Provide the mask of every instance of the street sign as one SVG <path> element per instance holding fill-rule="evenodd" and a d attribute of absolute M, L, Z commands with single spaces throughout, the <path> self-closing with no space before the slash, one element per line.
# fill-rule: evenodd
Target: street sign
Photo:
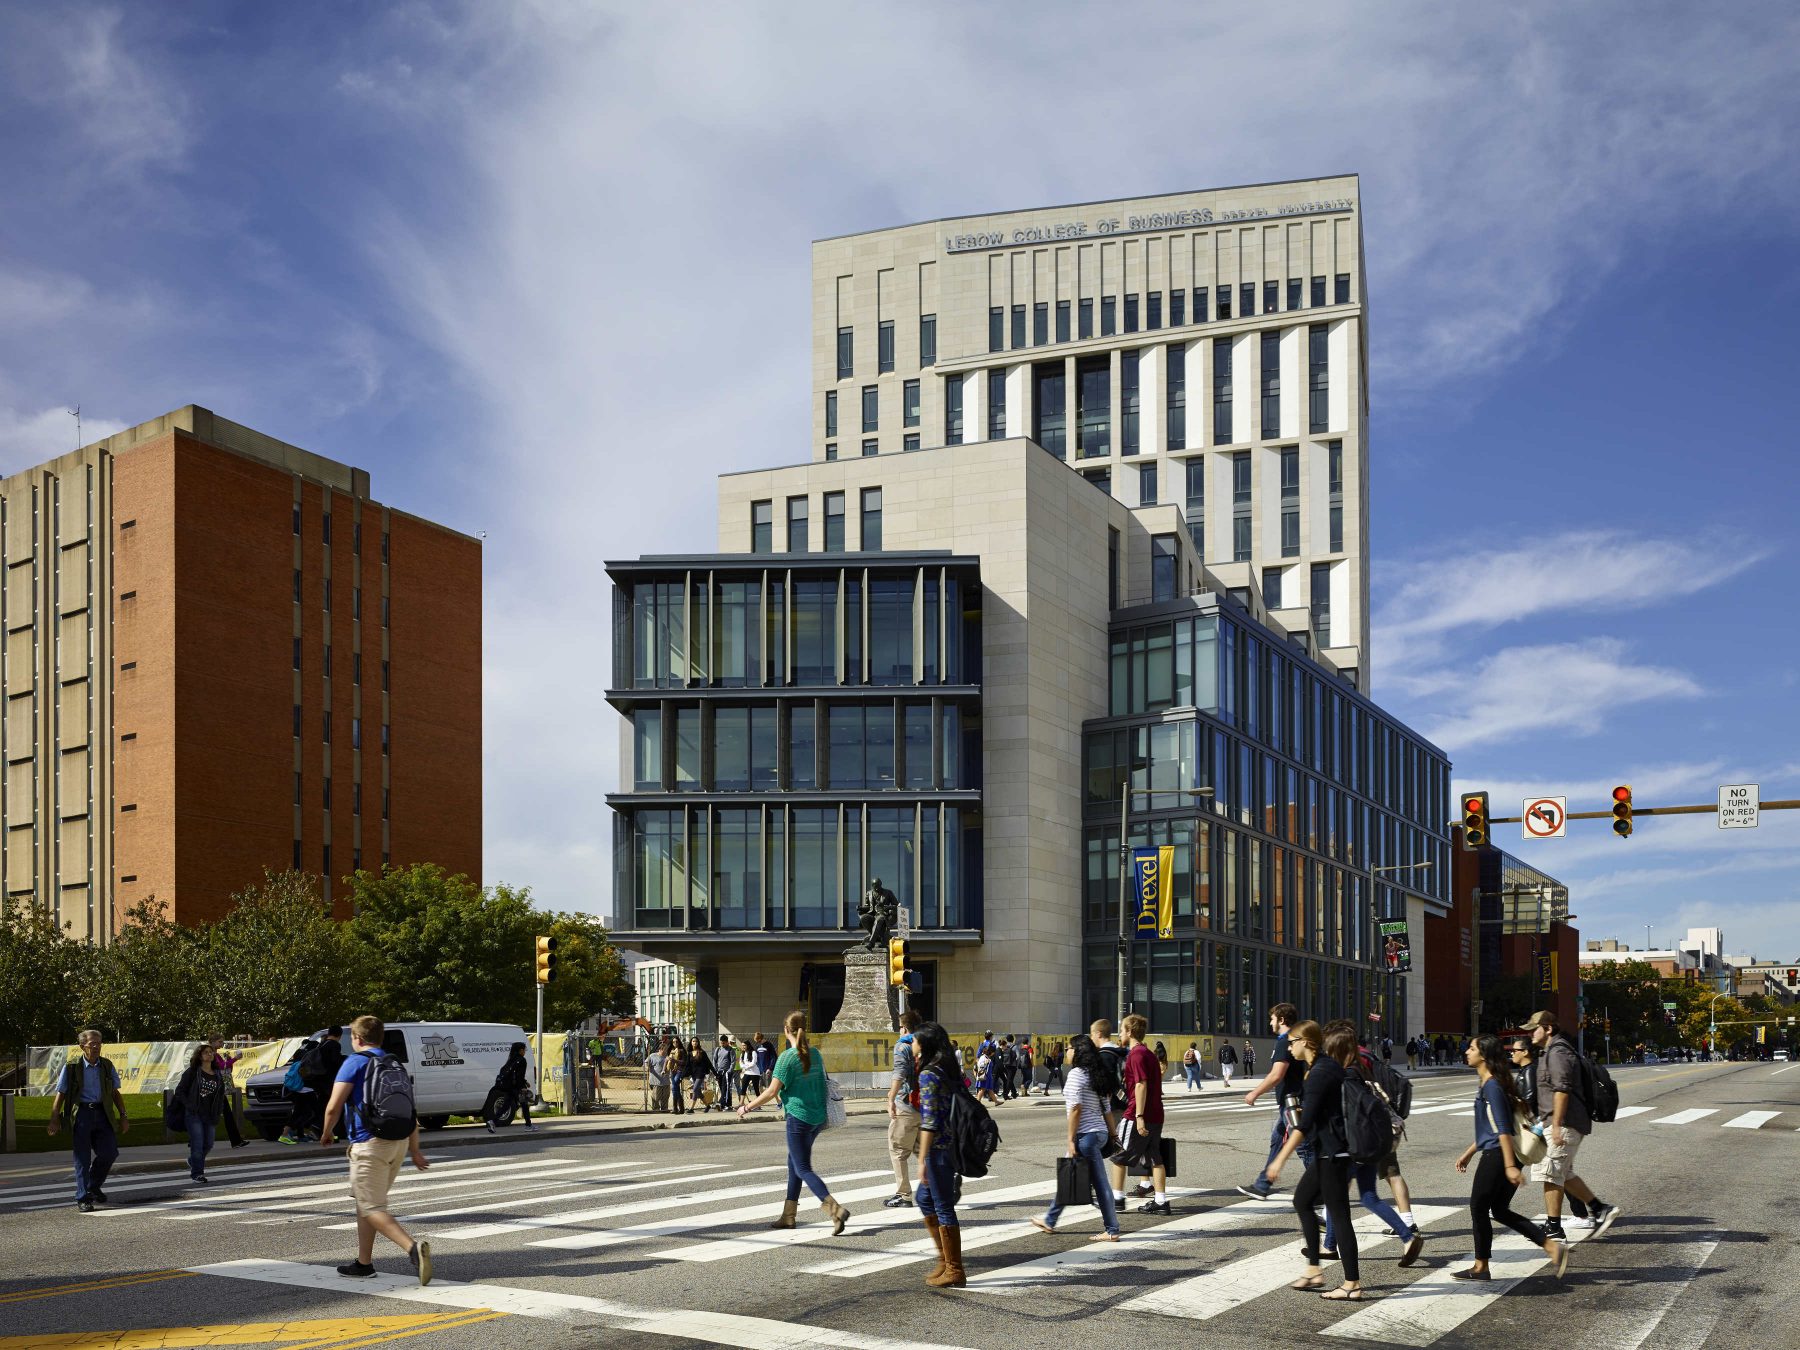
<path fill-rule="evenodd" d="M 1670 1012 L 1676 1011 L 1678 1006 L 1676 1002 L 1664 1002 L 1663 1005 L 1664 1010 Z"/>
<path fill-rule="evenodd" d="M 1567 815 L 1565 798 L 1561 796 L 1527 799 L 1524 804 L 1522 815 L 1524 839 L 1560 838 L 1565 836 Z"/>
<path fill-rule="evenodd" d="M 1757 828 L 1759 811 L 1759 785 L 1754 784 L 1720 786 L 1717 817 L 1719 828 Z"/>
<path fill-rule="evenodd" d="M 895 930 L 896 936 L 905 939 L 910 938 L 911 918 L 910 907 L 902 906 L 897 909 Z"/>

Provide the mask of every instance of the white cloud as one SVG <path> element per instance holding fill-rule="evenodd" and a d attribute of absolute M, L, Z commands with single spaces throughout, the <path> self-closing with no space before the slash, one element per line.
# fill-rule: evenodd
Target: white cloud
<path fill-rule="evenodd" d="M 77 419 L 67 407 L 24 411 L 0 405 L 0 476 L 5 476 L 92 443 L 125 428 L 125 423 L 83 411 L 77 437 Z"/>

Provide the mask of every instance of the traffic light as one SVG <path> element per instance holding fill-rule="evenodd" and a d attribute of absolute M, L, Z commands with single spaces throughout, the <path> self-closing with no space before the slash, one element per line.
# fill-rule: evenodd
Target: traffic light
<path fill-rule="evenodd" d="M 1465 850 L 1474 851 L 1486 845 L 1489 840 L 1489 801 L 1487 792 L 1471 792 L 1462 794 L 1462 845 Z"/>
<path fill-rule="evenodd" d="M 1800 984 L 1800 968 L 1789 968 L 1786 973 L 1786 983 L 1790 986 Z"/>
<path fill-rule="evenodd" d="M 536 982 L 541 985 L 554 981 L 556 971 L 558 939 L 553 936 L 541 935 L 536 938 Z"/>
<path fill-rule="evenodd" d="M 1633 831 L 1633 807 L 1632 790 L 1629 785 L 1619 785 L 1612 790 L 1613 806 L 1613 832 L 1620 837 L 1629 837 Z"/>
<path fill-rule="evenodd" d="M 899 938 L 890 938 L 888 945 L 889 971 L 889 986 L 901 987 L 906 984 L 909 960 L 909 944 L 907 940 Z"/>

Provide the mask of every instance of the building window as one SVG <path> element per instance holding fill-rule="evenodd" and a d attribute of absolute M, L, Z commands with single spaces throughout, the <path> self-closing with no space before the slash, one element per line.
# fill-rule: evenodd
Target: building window
<path fill-rule="evenodd" d="M 322 516 L 322 542 L 328 546 L 331 542 L 331 527 L 332 517 L 330 511 L 326 510 Z"/>
<path fill-rule="evenodd" d="M 882 550 L 882 491 L 880 487 L 862 488 L 861 495 L 861 550 L 867 552 L 876 552 Z"/>
<path fill-rule="evenodd" d="M 1005 312 L 1003 307 L 992 306 L 989 313 L 989 330 L 988 339 L 990 352 L 998 352 L 1004 349 Z"/>
<path fill-rule="evenodd" d="M 1139 298 L 1136 294 L 1126 295 L 1124 302 L 1124 332 L 1129 334 L 1139 331 Z"/>
<path fill-rule="evenodd" d="M 1300 278 L 1289 278 L 1287 284 L 1287 303 L 1286 308 L 1290 311 L 1302 308 L 1304 283 Z"/>
<path fill-rule="evenodd" d="M 332 739 L 332 711 L 328 709 L 322 712 L 322 739 L 324 744 L 329 745 Z"/>
<path fill-rule="evenodd" d="M 1310 295 L 1309 302 L 1311 307 L 1323 307 L 1326 302 L 1326 278 L 1322 276 L 1313 276 L 1310 280 Z"/>
<path fill-rule="evenodd" d="M 903 437 L 902 452 L 913 452 L 921 449 L 921 437 L 917 434 L 908 434 Z"/>
<path fill-rule="evenodd" d="M 1101 299 L 1101 318 L 1100 335 L 1104 337 L 1114 335 L 1117 329 L 1116 317 L 1117 305 L 1116 297 L 1104 296 Z"/>
<path fill-rule="evenodd" d="M 1006 372 L 1002 369 L 989 370 L 987 377 L 988 407 L 988 421 L 987 436 L 989 440 L 1003 439 L 1006 434 Z"/>
<path fill-rule="evenodd" d="M 302 589 L 303 585 L 301 569 L 296 568 L 293 572 L 293 580 L 294 602 L 299 604 L 302 600 Z"/>
<path fill-rule="evenodd" d="M 302 533 L 302 506 L 297 502 L 293 505 L 292 514 L 292 531 L 296 536 Z"/>
<path fill-rule="evenodd" d="M 1279 310 L 1279 281 L 1264 281 L 1263 292 L 1263 312 L 1271 315 Z"/>
<path fill-rule="evenodd" d="M 1249 451 L 1234 453 L 1231 458 L 1233 491 L 1233 561 L 1250 561 L 1252 548 L 1253 497 L 1252 480 L 1252 458 Z"/>
<path fill-rule="evenodd" d="M 382 535 L 381 552 L 381 559 L 384 565 L 390 561 L 390 536 L 388 531 L 384 530 Z"/>
<path fill-rule="evenodd" d="M 328 576 L 323 579 L 323 609 L 325 613 L 329 614 L 332 608 L 332 578 Z"/>
<path fill-rule="evenodd" d="M 874 385 L 861 387 L 861 430 L 865 433 L 878 430 L 879 418 L 879 387 Z"/>
<path fill-rule="evenodd" d="M 1108 527 L 1108 589 L 1109 609 L 1119 608 L 1120 592 L 1120 532 L 1115 528 Z"/>
<path fill-rule="evenodd" d="M 1162 314 L 1163 298 L 1161 293 L 1153 293 L 1146 297 L 1147 314 L 1146 319 L 1146 328 L 1152 331 L 1159 330 L 1162 326 Z"/>
<path fill-rule="evenodd" d="M 1063 362 L 1045 362 L 1033 367 L 1034 391 L 1033 405 L 1034 413 L 1033 439 L 1044 449 L 1060 458 L 1066 458 L 1066 385 Z"/>
<path fill-rule="evenodd" d="M 353 619 L 360 621 L 362 617 L 362 591 L 361 587 L 354 587 L 353 592 Z"/>
<path fill-rule="evenodd" d="M 1331 615 L 1330 564 L 1313 564 L 1311 570 L 1311 626 L 1315 641 L 1319 647 L 1330 646 Z"/>
<path fill-rule="evenodd" d="M 765 554 L 773 552 L 772 539 L 772 500 L 752 502 L 752 552 Z"/>
<path fill-rule="evenodd" d="M 1049 307 L 1047 302 L 1036 302 L 1033 306 L 1033 345 L 1046 345 L 1049 341 Z"/>
<path fill-rule="evenodd" d="M 1208 287 L 1195 287 L 1192 291 L 1193 305 L 1192 321 L 1196 324 L 1208 322 Z"/>
<path fill-rule="evenodd" d="M 838 393 L 834 390 L 825 392 L 825 437 L 830 438 L 838 436 Z"/>
<path fill-rule="evenodd" d="M 1242 282 L 1239 288 L 1239 318 L 1245 318 L 1254 316 L 1256 312 L 1255 298 L 1256 290 L 1255 283 L 1249 282 Z"/>
<path fill-rule="evenodd" d="M 838 448 L 836 442 L 826 443 L 825 450 L 825 458 L 826 462 L 835 462 L 838 458 Z"/>
<path fill-rule="evenodd" d="M 1172 451 L 1185 448 L 1185 388 L 1186 346 L 1177 342 L 1166 349 L 1166 410 L 1167 448 Z"/>
<path fill-rule="evenodd" d="M 1232 318 L 1232 292 L 1230 286 L 1221 284 L 1216 291 L 1216 303 L 1214 317 L 1218 320 L 1228 320 Z"/>
<path fill-rule="evenodd" d="M 1083 471 L 1083 476 L 1098 490 L 1107 495 L 1111 495 L 1111 475 L 1109 467 L 1100 469 Z"/>
<path fill-rule="evenodd" d="M 841 492 L 829 492 L 824 494 L 824 551 L 828 553 L 842 553 L 845 549 L 845 494 Z"/>
<path fill-rule="evenodd" d="M 1281 523 L 1281 554 L 1284 558 L 1300 556 L 1299 473 L 1299 453 L 1297 447 L 1286 447 L 1280 453 Z"/>
<path fill-rule="evenodd" d="M 1138 466 L 1139 502 L 1140 507 L 1153 506 L 1157 504 L 1157 480 L 1158 466 L 1155 461 Z"/>
<path fill-rule="evenodd" d="M 945 381 L 945 425 L 944 438 L 946 446 L 961 444 L 963 440 L 963 403 L 964 381 L 962 375 L 951 375 Z"/>
<path fill-rule="evenodd" d="M 384 659 L 381 663 L 382 678 L 381 683 L 382 692 L 386 693 L 390 691 L 390 662 Z"/>
<path fill-rule="evenodd" d="M 327 680 L 332 676 L 332 646 L 329 642 L 323 645 L 323 675 Z"/>
<path fill-rule="evenodd" d="M 1169 291 L 1168 298 L 1168 315 L 1170 327 L 1179 327 L 1184 325 L 1186 321 L 1185 313 L 1186 291 L 1177 289 Z"/>
<path fill-rule="evenodd" d="M 1315 434 L 1329 430 L 1328 325 L 1316 324 L 1308 327 L 1309 375 L 1309 430 Z"/>
<path fill-rule="evenodd" d="M 352 744 L 353 749 L 361 749 L 361 719 L 353 717 L 351 722 Z"/>
<path fill-rule="evenodd" d="M 298 739 L 303 733 L 303 710 L 301 704 L 293 704 L 293 736 Z"/>
<path fill-rule="evenodd" d="M 919 330 L 919 363 L 922 367 L 934 365 L 936 353 L 936 314 L 921 315 Z"/>
<path fill-rule="evenodd" d="M 1328 466 L 1329 520 L 1329 551 L 1336 553 L 1344 551 L 1343 510 L 1343 444 L 1341 440 L 1333 440 L 1327 444 Z"/>
<path fill-rule="evenodd" d="M 1172 535 L 1154 535 L 1152 539 L 1152 566 L 1151 575 L 1152 603 L 1176 599 L 1178 592 L 1176 569 L 1177 557 L 1176 537 Z"/>
<path fill-rule="evenodd" d="M 1190 539 L 1197 554 L 1204 559 L 1204 504 L 1205 464 L 1202 458 L 1196 457 L 1184 461 L 1185 485 L 1185 512 Z"/>
<path fill-rule="evenodd" d="M 1261 436 L 1272 440 L 1280 436 L 1280 335 L 1278 330 L 1261 334 L 1260 355 L 1261 411 Z"/>
<path fill-rule="evenodd" d="M 787 534 L 787 551 L 791 553 L 805 553 L 809 551 L 808 528 L 808 499 L 804 496 L 788 497 L 787 506 L 788 523 Z"/>
<path fill-rule="evenodd" d="M 1093 301 L 1090 297 L 1079 300 L 1078 329 L 1078 338 L 1084 340 L 1093 336 L 1094 326 Z"/>
<path fill-rule="evenodd" d="M 1121 415 L 1121 455 L 1130 456 L 1140 453 L 1140 353 L 1137 349 L 1120 353 L 1121 387 L 1120 411 Z"/>
<path fill-rule="evenodd" d="M 880 321 L 878 328 L 878 373 L 892 372 L 895 368 L 894 322 L 890 320 Z"/>
<path fill-rule="evenodd" d="M 1056 304 L 1055 335 L 1055 341 L 1059 343 L 1069 341 L 1071 336 L 1070 323 L 1070 300 L 1059 300 Z"/>
<path fill-rule="evenodd" d="M 861 453 L 863 457 L 872 457 L 879 454 L 879 439 L 871 438 L 862 440 L 861 447 Z"/>
<path fill-rule="evenodd" d="M 920 405 L 921 393 L 921 381 L 914 379 L 903 382 L 903 427 L 916 427 L 920 425 L 921 409 Z"/>
<path fill-rule="evenodd" d="M 303 773 L 296 771 L 293 777 L 294 792 L 293 801 L 294 806 L 300 806 L 304 804 L 303 785 Z"/>
<path fill-rule="evenodd" d="M 296 839 L 293 844 L 292 859 L 292 871 L 299 872 L 303 870 L 302 842 Z"/>
<path fill-rule="evenodd" d="M 302 670 L 302 639 L 294 637 L 293 642 L 292 664 L 294 671 Z"/>
<path fill-rule="evenodd" d="M 1263 599 L 1267 608 L 1273 610 L 1282 608 L 1282 568 L 1263 568 L 1262 579 Z"/>
<path fill-rule="evenodd" d="M 328 776 L 322 779 L 322 808 L 327 811 L 332 810 L 332 778 Z"/>
<path fill-rule="evenodd" d="M 851 379 L 854 369 L 854 350 L 853 327 L 843 326 L 837 330 L 837 379 Z"/>
<path fill-rule="evenodd" d="M 1026 347 L 1026 306 L 1022 304 L 1014 304 L 1011 308 L 1011 345 L 1014 350 Z"/>
<path fill-rule="evenodd" d="M 1214 444 L 1226 444 L 1232 442 L 1232 340 L 1221 337 L 1212 343 Z"/>
<path fill-rule="evenodd" d="M 1350 274 L 1337 274 L 1335 278 L 1335 304 L 1350 304 Z"/>
<path fill-rule="evenodd" d="M 1078 459 L 1104 456 L 1110 453 L 1110 358 L 1105 356 L 1083 358 L 1077 364 Z"/>

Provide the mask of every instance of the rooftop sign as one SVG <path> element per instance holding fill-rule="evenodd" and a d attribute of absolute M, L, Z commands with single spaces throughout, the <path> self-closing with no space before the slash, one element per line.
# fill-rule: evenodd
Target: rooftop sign
<path fill-rule="evenodd" d="M 1015 246 L 1154 232 L 1283 217 L 1306 216 L 1355 210 L 1355 202 L 1349 199 L 1291 203 L 1270 207 L 1249 207 L 1218 211 L 1208 208 L 1153 212 L 1019 227 L 1012 229 L 946 235 L 944 241 L 945 252 L 977 251 Z"/>

